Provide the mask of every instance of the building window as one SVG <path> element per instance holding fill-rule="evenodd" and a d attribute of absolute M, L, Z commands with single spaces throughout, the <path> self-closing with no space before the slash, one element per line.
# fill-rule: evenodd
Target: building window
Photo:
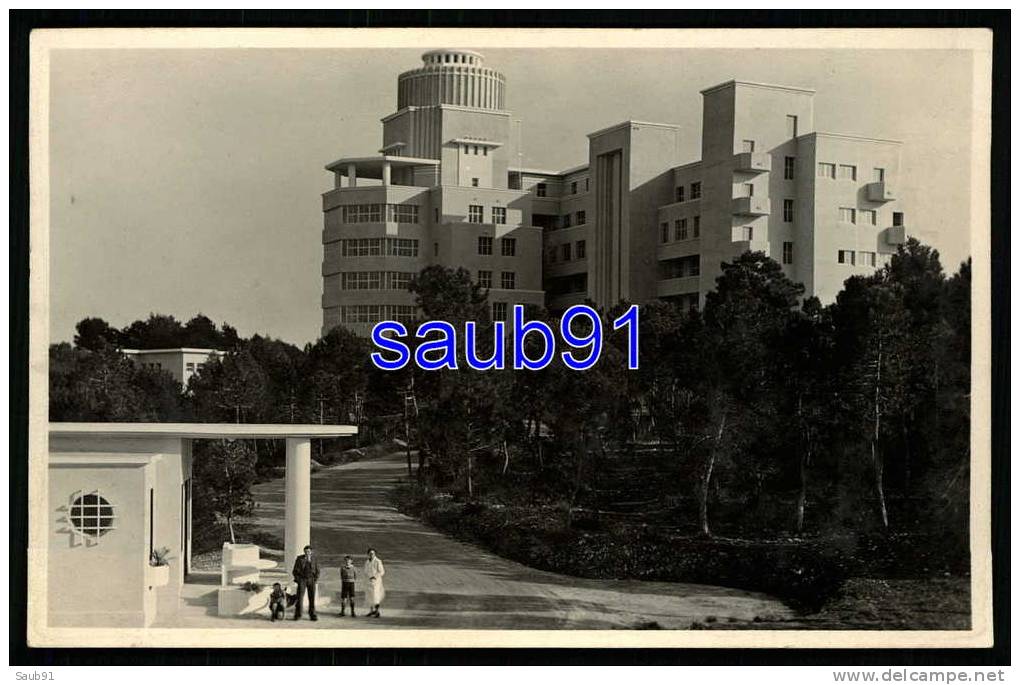
<path fill-rule="evenodd" d="M 478 187 L 479 185 L 479 178 L 475 177 L 472 177 L 471 182 L 471 186 L 474 187 Z"/>
<path fill-rule="evenodd" d="M 375 271 L 366 271 L 362 272 L 344 272 L 340 274 L 341 278 L 341 290 L 376 290 L 380 289 L 381 281 L 381 272 Z"/>
<path fill-rule="evenodd" d="M 571 227 L 572 223 L 572 218 L 570 214 L 566 214 L 562 216 L 561 222 L 563 228 L 567 228 Z"/>
<path fill-rule="evenodd" d="M 667 243 L 669 240 L 669 226 L 668 222 L 662 222 L 660 228 L 660 241 L 663 243 Z"/>
<path fill-rule="evenodd" d="M 561 245 L 562 260 L 566 262 L 571 260 L 571 243 L 565 243 Z"/>
<path fill-rule="evenodd" d="M 479 153 L 479 147 L 476 145 L 474 145 L 473 148 L 473 155 L 477 156 Z"/>
<path fill-rule="evenodd" d="M 508 306 L 506 302 L 494 302 L 492 305 L 492 317 L 494 321 L 503 321 L 507 319 Z"/>
<path fill-rule="evenodd" d="M 399 223 L 404 223 L 415 224 L 419 223 L 418 216 L 418 205 L 394 204 L 389 204 L 387 207 L 387 221 Z"/>
<path fill-rule="evenodd" d="M 466 155 L 470 153 L 469 146 L 465 144 L 463 147 L 463 153 Z"/>
<path fill-rule="evenodd" d="M 576 247 L 575 251 L 577 259 L 584 259 L 586 255 L 586 244 L 585 240 L 580 240 L 576 242 Z"/>
<path fill-rule="evenodd" d="M 743 185 L 744 197 L 754 197 L 754 187 L 753 183 L 745 183 L 741 185 Z"/>
<path fill-rule="evenodd" d="M 68 516 L 68 521 L 75 532 L 81 535 L 93 538 L 99 538 L 114 529 L 114 506 L 96 491 L 88 493 L 79 492 L 72 500 Z"/>
<path fill-rule="evenodd" d="M 793 263 L 793 242 L 783 242 L 782 253 L 782 263 L 788 265 Z"/>
<path fill-rule="evenodd" d="M 853 208 L 839 207 L 839 221 L 843 223 L 854 224 L 856 223 L 856 210 Z"/>
<path fill-rule="evenodd" d="M 583 209 L 576 212 L 576 224 L 580 226 L 586 224 L 586 213 Z"/>
<path fill-rule="evenodd" d="M 477 273 L 477 277 L 478 285 L 485 288 L 492 288 L 492 271 L 488 270 L 479 270 Z"/>
<path fill-rule="evenodd" d="M 516 283 L 515 272 L 502 271 L 501 274 L 501 285 L 502 289 L 515 289 Z"/>
<path fill-rule="evenodd" d="M 685 201 L 685 186 L 681 185 L 676 187 L 676 191 L 675 195 L 676 199 L 676 202 L 680 203 Z"/>
<path fill-rule="evenodd" d="M 856 166 L 852 165 L 839 165 L 839 178 L 845 180 L 849 180 L 856 181 Z"/>
<path fill-rule="evenodd" d="M 892 224 L 897 227 L 904 225 L 904 214 L 901 212 L 893 212 L 893 219 Z"/>
<path fill-rule="evenodd" d="M 876 253 L 872 251 L 862 251 L 858 253 L 860 258 L 860 264 L 863 266 L 876 267 Z"/>
<path fill-rule="evenodd" d="M 871 225 L 873 226 L 877 224 L 877 214 L 875 210 L 860 210 L 860 223 L 864 225 Z"/>
<path fill-rule="evenodd" d="M 794 115 L 786 115 L 786 126 L 788 138 L 795 138 L 798 134 L 798 117 Z"/>
<path fill-rule="evenodd" d="M 742 152 L 747 153 L 753 153 L 755 149 L 755 140 L 742 140 Z"/>
<path fill-rule="evenodd" d="M 675 240 L 686 240 L 688 236 L 687 218 L 675 220 L 674 228 L 675 230 Z"/>
<path fill-rule="evenodd" d="M 484 210 L 482 205 L 469 205 L 468 212 L 468 221 L 471 223 L 482 223 L 484 218 Z"/>
<path fill-rule="evenodd" d="M 590 189 L 590 178 L 585 178 L 585 192 L 588 192 Z"/>
<path fill-rule="evenodd" d="M 700 215 L 697 215 L 692 218 L 692 226 L 693 238 L 700 238 Z"/>
<path fill-rule="evenodd" d="M 838 250 L 838 263 L 842 264 L 853 265 L 855 264 L 855 252 L 851 250 Z"/>
<path fill-rule="evenodd" d="M 516 255 L 516 238 L 501 238 L 501 255 L 512 257 Z"/>
<path fill-rule="evenodd" d="M 795 157 L 790 156 L 786 156 L 784 159 L 784 179 L 789 180 L 793 180 L 795 177 Z"/>
<path fill-rule="evenodd" d="M 439 208 L 435 208 L 434 211 L 434 220 L 437 224 L 440 220 Z"/>
<path fill-rule="evenodd" d="M 537 183 L 536 186 L 536 193 L 537 197 L 547 197 L 547 184 L 543 183 Z M 504 312 L 505 310 L 505 303 L 501 303 L 504 305 Z"/>
<path fill-rule="evenodd" d="M 885 168 L 873 168 L 872 175 L 872 180 L 875 182 L 884 182 Z"/>
<path fill-rule="evenodd" d="M 783 199 L 783 222 L 794 222 L 794 199 Z"/>
<path fill-rule="evenodd" d="M 478 255 L 492 255 L 493 247 L 493 238 L 488 236 L 478 236 Z"/>
<path fill-rule="evenodd" d="M 185 366 L 186 368 L 186 372 L 189 373 L 194 373 L 196 370 L 196 364 L 192 362 L 188 362 Z"/>
<path fill-rule="evenodd" d="M 831 163 L 819 163 L 817 176 L 822 178 L 835 179 L 836 175 L 835 168 L 835 164 Z"/>
<path fill-rule="evenodd" d="M 701 182 L 695 182 L 691 184 L 690 200 L 695 200 L 700 199 L 701 195 L 701 189 L 702 185 Z"/>
<path fill-rule="evenodd" d="M 438 242 L 434 242 L 434 257 L 438 257 L 439 255 L 439 244 Z"/>
<path fill-rule="evenodd" d="M 556 263 L 557 259 L 557 250 L 554 246 L 547 251 L 547 261 L 550 263 Z"/>
<path fill-rule="evenodd" d="M 418 240 L 412 239 L 389 238 L 384 240 L 386 241 L 386 254 L 390 256 L 407 257 L 418 257 Z"/>
<path fill-rule="evenodd" d="M 753 241 L 753 226 L 742 226 L 742 240 L 747 241 Z"/>
<path fill-rule="evenodd" d="M 489 147 L 484 147 L 483 146 L 482 151 L 483 156 L 487 156 L 488 148 Z"/>
<path fill-rule="evenodd" d="M 577 195 L 578 185 L 576 181 L 572 181 L 570 185 L 570 193 L 573 195 Z"/>
<path fill-rule="evenodd" d="M 506 207 L 492 207 L 492 222 L 495 224 L 506 224 Z"/>

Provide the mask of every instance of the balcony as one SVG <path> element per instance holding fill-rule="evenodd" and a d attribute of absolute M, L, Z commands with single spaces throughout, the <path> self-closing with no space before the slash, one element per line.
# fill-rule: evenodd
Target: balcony
<path fill-rule="evenodd" d="M 734 169 L 741 172 L 756 173 L 769 172 L 771 169 L 771 155 L 767 153 L 742 152 L 734 155 Z"/>
<path fill-rule="evenodd" d="M 867 185 L 867 199 L 871 202 L 887 202 L 896 199 L 896 195 L 891 185 L 883 181 L 878 182 L 872 182 Z"/>
<path fill-rule="evenodd" d="M 666 297 L 700 292 L 700 276 L 695 275 L 666 279 L 660 279 L 657 284 L 657 297 Z"/>
<path fill-rule="evenodd" d="M 765 216 L 770 214 L 770 200 L 766 197 L 741 197 L 733 199 L 732 208 L 732 214 L 742 216 Z"/>
<path fill-rule="evenodd" d="M 900 245 L 905 244 L 907 240 L 906 227 L 902 225 L 887 227 L 884 233 L 886 233 L 885 238 L 887 244 L 892 245 Z"/>

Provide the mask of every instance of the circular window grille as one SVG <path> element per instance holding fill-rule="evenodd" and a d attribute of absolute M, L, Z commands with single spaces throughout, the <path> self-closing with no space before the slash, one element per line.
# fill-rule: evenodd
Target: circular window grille
<path fill-rule="evenodd" d="M 69 519 L 72 526 L 78 533 L 93 537 L 99 537 L 113 529 L 114 517 L 114 506 L 97 493 L 81 494 L 74 498 L 71 505 Z"/>

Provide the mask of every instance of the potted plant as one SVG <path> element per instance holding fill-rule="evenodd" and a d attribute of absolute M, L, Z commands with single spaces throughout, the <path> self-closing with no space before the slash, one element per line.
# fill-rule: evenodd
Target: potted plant
<path fill-rule="evenodd" d="M 169 570 L 170 550 L 165 547 L 161 548 L 155 549 L 150 553 L 149 564 L 149 587 L 159 587 L 166 586 L 169 581 Z"/>

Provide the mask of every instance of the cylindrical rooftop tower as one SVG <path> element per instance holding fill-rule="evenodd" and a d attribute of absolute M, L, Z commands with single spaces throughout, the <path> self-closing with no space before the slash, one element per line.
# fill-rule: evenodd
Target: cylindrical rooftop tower
<path fill-rule="evenodd" d="M 426 52 L 422 55 L 423 67 L 402 73 L 398 78 L 397 110 L 411 106 L 422 107 L 442 104 L 488 110 L 502 110 L 505 105 L 505 77 L 497 71 L 484 67 L 484 57 L 480 54 L 470 50 L 444 49 Z"/>

